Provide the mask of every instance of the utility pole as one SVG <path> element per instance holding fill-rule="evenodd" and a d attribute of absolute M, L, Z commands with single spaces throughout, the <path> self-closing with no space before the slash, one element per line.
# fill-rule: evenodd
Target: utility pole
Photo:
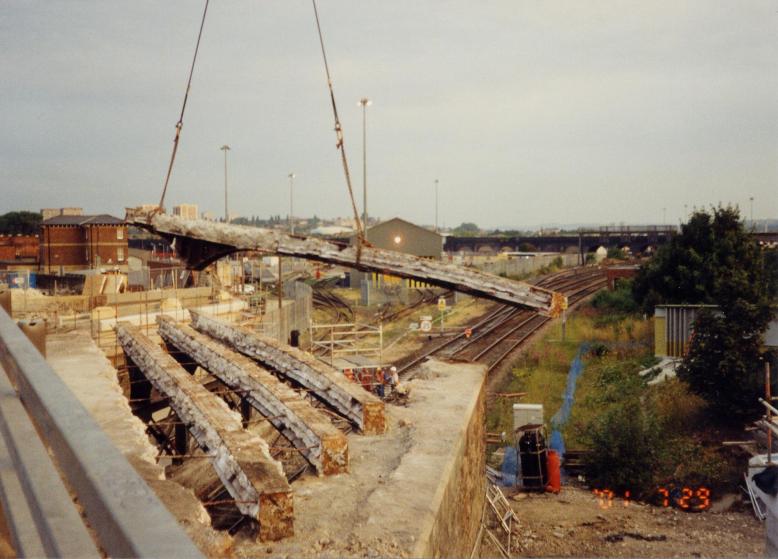
<path fill-rule="evenodd" d="M 227 162 L 227 152 L 231 149 L 230 146 L 226 144 L 218 148 L 224 152 L 224 189 L 225 211 L 225 223 L 229 223 L 228 202 L 228 185 Z"/>
<path fill-rule="evenodd" d="M 367 211 L 367 181 L 366 158 L 366 108 L 372 104 L 372 101 L 366 97 L 364 97 L 358 102 L 358 106 L 362 106 L 363 126 L 363 214 L 362 218 L 365 235 L 365 240 L 367 240 L 367 230 L 368 226 L 367 222 L 368 218 Z"/>
<path fill-rule="evenodd" d="M 437 234 L 438 230 L 438 192 L 439 180 L 437 179 L 436 178 L 434 182 L 435 186 L 435 231 Z"/>
<path fill-rule="evenodd" d="M 750 198 L 749 196 L 750 206 L 750 216 L 751 228 L 754 229 L 754 225 L 753 206 L 754 198 L 752 195 Z"/>
<path fill-rule="evenodd" d="M 293 206 L 293 193 L 294 179 L 296 176 L 294 172 L 290 172 L 288 175 L 289 181 L 290 204 L 289 219 L 289 224 L 290 234 L 294 236 L 294 229 Z"/>

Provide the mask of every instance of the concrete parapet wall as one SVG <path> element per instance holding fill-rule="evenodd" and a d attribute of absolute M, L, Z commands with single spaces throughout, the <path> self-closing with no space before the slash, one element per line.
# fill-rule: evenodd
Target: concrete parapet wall
<path fill-rule="evenodd" d="M 449 460 L 440 476 L 440 482 L 430 507 L 433 512 L 432 517 L 424 527 L 417 544 L 411 555 L 417 557 L 469 557 L 478 533 L 485 496 L 485 383 L 482 384 L 463 414 L 464 421 L 460 427 L 460 435 L 456 440 Z"/>

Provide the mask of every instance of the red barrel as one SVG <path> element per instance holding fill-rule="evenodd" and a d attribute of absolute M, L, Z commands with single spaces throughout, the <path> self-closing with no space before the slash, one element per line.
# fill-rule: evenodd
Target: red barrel
<path fill-rule="evenodd" d="M 561 489 L 560 456 L 556 451 L 548 449 L 547 454 L 547 468 L 548 482 L 545 488 L 546 492 L 559 493 Z"/>

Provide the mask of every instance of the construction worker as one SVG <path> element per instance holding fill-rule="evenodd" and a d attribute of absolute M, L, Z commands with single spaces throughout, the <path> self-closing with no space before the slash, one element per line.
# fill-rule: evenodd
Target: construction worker
<path fill-rule="evenodd" d="M 385 377 L 383 368 L 377 367 L 375 371 L 374 380 L 375 378 L 375 391 L 376 395 L 383 399 L 385 396 L 385 388 L 384 390 Z"/>
<path fill-rule="evenodd" d="M 344 370 L 344 374 L 348 380 L 354 382 L 355 380 L 354 374 L 352 369 L 351 368 L 347 368 L 345 369 Z"/>

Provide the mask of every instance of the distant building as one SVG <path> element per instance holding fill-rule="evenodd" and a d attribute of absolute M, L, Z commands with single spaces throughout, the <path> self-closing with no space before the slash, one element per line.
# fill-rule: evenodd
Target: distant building
<path fill-rule="evenodd" d="M 393 218 L 367 229 L 366 233 L 368 241 L 374 247 L 436 260 L 440 260 L 443 250 L 443 236 L 435 232 L 399 218 Z M 363 279 L 369 279 L 373 285 L 385 283 L 400 283 L 400 278 L 378 274 L 367 274 L 355 271 L 351 275 L 351 285 L 355 287 L 360 285 Z M 407 285 L 413 287 L 423 285 L 418 282 L 406 280 Z M 352 243 L 356 242 L 355 235 L 352 239 Z"/>
<path fill-rule="evenodd" d="M 198 205 L 194 204 L 182 204 L 173 207 L 173 215 L 178 216 L 184 219 L 190 220 L 194 220 L 198 219 L 199 214 Z"/>
<path fill-rule="evenodd" d="M 52 273 L 108 266 L 126 268 L 128 252 L 127 227 L 123 220 L 106 214 L 99 215 L 60 215 L 44 220 L 41 224 L 40 259 L 40 267 L 43 272 Z"/>
<path fill-rule="evenodd" d="M 0 269 L 6 270 L 11 269 L 19 270 L 24 269 L 33 270 L 37 267 L 39 259 L 39 237 L 36 235 L 0 235 Z"/>
<path fill-rule="evenodd" d="M 78 207 L 68 207 L 64 208 L 49 208 L 41 209 L 42 220 L 46 220 L 58 216 L 78 216 L 83 215 L 83 209 Z"/>
<path fill-rule="evenodd" d="M 434 259 L 440 259 L 443 251 L 443 236 L 435 232 L 399 218 L 393 218 L 367 229 L 367 237 L 370 244 L 378 248 Z"/>

